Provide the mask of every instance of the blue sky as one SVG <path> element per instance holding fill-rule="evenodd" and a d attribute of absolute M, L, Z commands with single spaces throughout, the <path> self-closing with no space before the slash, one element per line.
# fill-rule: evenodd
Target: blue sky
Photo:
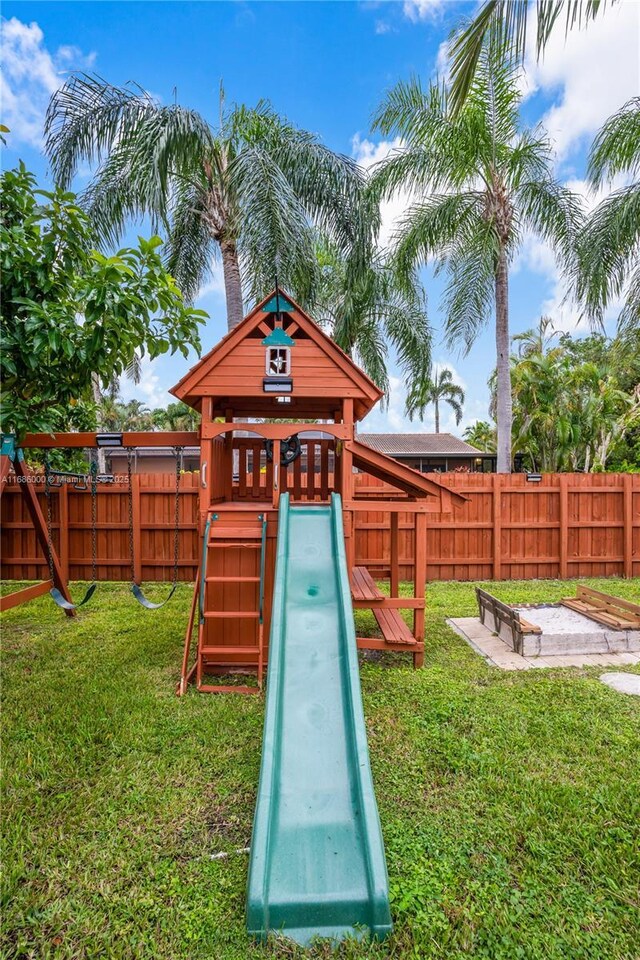
<path fill-rule="evenodd" d="M 51 92 L 74 70 L 95 71 L 116 85 L 134 80 L 166 102 L 172 101 L 176 87 L 179 103 L 197 109 L 215 123 L 219 82 L 223 78 L 228 99 L 251 104 L 264 97 L 293 122 L 318 134 L 331 149 L 355 156 L 365 165 L 385 155 L 391 146 L 370 133 L 369 117 L 384 90 L 414 72 L 427 79 L 444 67 L 444 43 L 458 18 L 473 13 L 476 4 L 443 0 L 395 0 L 391 2 L 230 2 L 7 2 L 3 2 L 2 83 L 2 115 L 12 132 L 4 160 L 5 167 L 22 158 L 46 185 L 49 176 L 40 148 L 42 115 Z M 624 0 L 586 31 L 571 34 L 565 46 L 562 29 L 548 48 L 543 64 L 528 61 L 524 85 L 526 93 L 522 114 L 526 123 L 544 122 L 557 149 L 557 174 L 592 203 L 584 182 L 585 155 L 592 136 L 606 118 L 640 90 L 640 5 L 633 0 Z M 542 312 L 552 313 L 558 327 L 576 332 L 576 307 L 563 301 L 564 291 L 549 249 L 531 236 L 525 242 L 512 272 L 511 291 L 512 330 L 515 334 L 535 324 Z M 439 299 L 443 284 L 427 268 L 424 274 L 435 337 L 435 360 L 450 366 L 467 393 L 465 418 L 459 429 L 445 413 L 443 429 L 455 432 L 476 419 L 487 417 L 488 392 L 485 385 L 494 361 L 494 344 L 490 328 L 480 337 L 467 358 L 446 350 L 442 343 Z M 189 364 L 181 358 L 165 358 L 145 367 L 141 385 L 123 384 L 124 397 L 138 396 L 152 406 L 167 403 L 166 389 L 181 377 Z M 393 386 L 388 410 L 371 413 L 363 428 L 371 430 L 433 430 L 432 417 L 410 425 L 403 415 L 405 389 L 392 358 L 390 369 Z M 199 303 L 212 317 L 202 332 L 203 349 L 209 349 L 225 330 L 225 313 L 221 285 L 218 278 L 203 293 Z M 407 200 L 401 196 L 384 210 L 387 231 Z M 80 190 L 86 181 L 86 172 L 75 185 Z"/>

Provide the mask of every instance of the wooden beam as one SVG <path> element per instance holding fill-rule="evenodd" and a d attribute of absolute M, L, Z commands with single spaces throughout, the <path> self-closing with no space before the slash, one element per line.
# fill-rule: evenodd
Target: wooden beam
<path fill-rule="evenodd" d="M 34 526 L 36 537 L 44 555 L 46 564 L 49 552 L 49 540 L 46 522 L 38 501 L 32 475 L 19 452 L 14 461 L 14 470 L 20 486 L 21 491 Z M 55 547 L 51 544 L 51 552 L 54 584 L 69 603 L 73 602 L 69 593 L 67 582 Z M 75 609 L 65 610 L 67 616 L 75 616 Z"/>
<path fill-rule="evenodd" d="M 154 432 L 150 431 L 142 432 L 128 432 L 122 434 L 122 447 L 128 448 L 137 447 L 186 446 L 198 446 L 200 441 L 199 434 L 195 432 L 177 431 L 173 432 L 163 431 Z M 96 439 L 99 434 L 91 431 L 78 433 L 28 433 L 20 444 L 21 448 L 40 448 L 44 449 L 59 448 L 80 448 L 97 446 Z"/>
<path fill-rule="evenodd" d="M 427 560 L 427 519 L 425 515 L 417 513 L 415 517 L 414 572 L 414 597 L 422 599 L 422 605 L 414 611 L 413 626 L 414 624 L 413 634 L 416 640 L 420 642 L 424 641 L 425 635 L 425 595 Z M 424 652 L 415 652 L 414 657 L 414 668 L 422 667 L 424 660 Z"/>
<path fill-rule="evenodd" d="M 411 653 L 414 657 L 414 662 L 416 657 L 424 656 L 424 643 L 418 642 L 414 644 L 407 644 L 389 643 L 382 639 L 366 637 L 357 637 L 357 645 L 358 649 L 384 650 L 403 653 Z"/>
<path fill-rule="evenodd" d="M 564 580 L 568 578 L 568 538 L 569 534 L 568 507 L 568 482 L 569 478 L 567 474 L 559 474 L 559 577 Z"/>
<path fill-rule="evenodd" d="M 140 476 L 137 474 L 132 474 L 132 515 L 133 537 L 133 558 L 129 558 L 129 563 L 133 565 L 133 574 L 135 582 L 140 584 L 142 579 L 141 536 L 141 505 Z"/>
<path fill-rule="evenodd" d="M 407 609 L 417 609 L 424 608 L 425 600 L 418 597 L 388 597 L 384 596 L 380 598 L 356 599 L 352 599 L 352 604 L 355 609 L 370 609 L 385 608 L 398 610 Z"/>
<path fill-rule="evenodd" d="M 0 613 L 11 609 L 48 592 L 52 587 L 52 580 L 47 580 L 14 592 L 0 597 Z"/>
<path fill-rule="evenodd" d="M 623 574 L 625 578 L 630 579 L 633 577 L 633 501 L 632 474 L 625 474 L 623 478 L 624 500 L 623 512 L 624 518 L 623 539 L 624 537 L 623 550 L 624 555 L 623 568 Z"/>
<path fill-rule="evenodd" d="M 502 500 L 502 475 L 498 474 L 493 474 L 492 479 L 492 508 L 493 530 L 493 572 L 492 579 L 496 581 L 500 580 L 502 576 L 501 559 L 501 526 L 502 516 L 501 512 Z"/>
<path fill-rule="evenodd" d="M 258 423 L 250 421 L 236 421 L 232 423 L 207 422 L 202 424 L 202 437 L 211 439 L 231 431 L 241 431 L 255 434 L 259 437 L 267 439 L 285 439 L 295 432 L 302 434 L 313 431 L 314 433 L 320 431 L 338 439 L 348 440 L 350 436 L 350 431 L 347 425 L 338 423 L 306 424 L 295 421 L 280 423 Z"/>
<path fill-rule="evenodd" d="M 392 597 L 397 597 L 399 592 L 399 514 L 393 511 L 390 515 L 390 593 Z"/>

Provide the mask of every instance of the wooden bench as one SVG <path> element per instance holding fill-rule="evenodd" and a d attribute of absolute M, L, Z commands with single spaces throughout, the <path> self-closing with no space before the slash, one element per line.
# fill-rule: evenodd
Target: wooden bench
<path fill-rule="evenodd" d="M 561 604 L 603 625 L 616 629 L 640 629 L 640 605 L 604 593 L 584 586 L 578 586 L 576 598 L 563 598 Z"/>
<path fill-rule="evenodd" d="M 359 601 L 380 600 L 384 600 L 384 594 L 380 591 L 366 567 L 355 567 L 352 569 L 351 582 L 351 588 L 352 598 Z"/>
<path fill-rule="evenodd" d="M 386 642 L 390 644 L 408 646 L 415 645 L 417 642 L 410 629 L 405 622 L 398 610 L 384 607 L 373 607 L 372 610 L 375 618 Z"/>
<path fill-rule="evenodd" d="M 384 606 L 384 601 L 388 599 L 380 590 L 366 567 L 353 567 L 351 578 L 351 589 L 353 601 L 364 603 L 370 603 L 372 611 L 382 633 L 385 642 L 391 645 L 416 646 L 417 642 L 398 610 Z"/>
<path fill-rule="evenodd" d="M 510 632 L 513 650 L 517 653 L 522 654 L 523 646 L 523 633 L 530 633 L 541 634 L 541 628 L 525 620 L 519 612 L 480 588 L 476 588 L 476 595 L 481 623 L 500 636 L 502 625 Z M 493 619 L 493 624 L 484 624 L 488 613 Z"/>

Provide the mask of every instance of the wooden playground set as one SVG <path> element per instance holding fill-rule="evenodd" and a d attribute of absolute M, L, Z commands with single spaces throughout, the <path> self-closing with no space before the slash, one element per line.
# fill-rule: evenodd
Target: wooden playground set
<path fill-rule="evenodd" d="M 4 610 L 49 591 L 68 616 L 73 616 L 77 607 L 90 600 L 94 583 L 80 603 L 73 604 L 53 540 L 50 517 L 45 518 L 37 497 L 35 479 L 43 479 L 48 507 L 50 490 L 64 482 L 80 483 L 94 501 L 110 478 L 97 476 L 93 459 L 90 475 L 64 475 L 46 468 L 44 478 L 34 477 L 25 463 L 22 449 L 175 447 L 177 489 L 181 451 L 184 446 L 200 445 L 199 520 L 203 548 L 189 616 L 178 693 L 183 694 L 191 680 L 204 692 L 255 693 L 261 688 L 268 655 L 280 497 L 287 492 L 293 504 L 328 502 L 333 491 L 340 494 L 353 607 L 372 610 L 382 637 L 357 637 L 358 648 L 408 652 L 418 668 L 424 657 L 426 514 L 446 512 L 465 498 L 443 485 L 358 442 L 354 426 L 381 400 L 381 391 L 288 295 L 276 289 L 187 373 L 171 392 L 201 414 L 200 432 L 28 434 L 17 449 L 11 437 L 4 437 L 1 461 L 3 481 L 13 466 L 41 547 L 49 562 L 49 580 L 3 598 Z M 354 513 L 378 510 L 391 514 L 391 548 L 389 594 L 381 592 L 366 568 L 354 565 Z M 413 596 L 399 596 L 398 514 L 414 516 Z M 384 498 L 378 502 L 356 496 L 354 469 L 385 481 Z M 138 579 L 139 531 L 130 530 L 131 587 L 138 601 L 148 607 L 163 606 L 146 601 Z M 229 673 L 255 674 L 257 685 L 222 684 L 220 678 Z M 177 578 L 177 495 L 173 592 Z M 412 611 L 412 628 L 407 627 L 400 610 Z"/>
<path fill-rule="evenodd" d="M 130 456 L 128 460 L 129 538 L 132 594 L 148 610 L 164 606 L 176 589 L 179 561 L 179 498 L 181 447 L 200 444 L 199 505 L 201 556 L 187 626 L 178 694 L 183 695 L 192 680 L 200 691 L 215 693 L 258 693 L 268 664 L 261 773 L 251 842 L 247 900 L 247 930 L 258 939 L 277 931 L 305 945 L 318 935 L 336 940 L 366 932 L 381 939 L 392 929 L 385 855 L 369 761 L 357 655 L 357 647 L 408 652 L 417 668 L 424 662 L 426 517 L 430 511 L 448 512 L 463 496 L 358 442 L 354 427 L 382 397 L 379 389 L 287 295 L 275 289 L 174 387 L 171 393 L 202 414 L 199 433 L 27 435 L 24 448 L 91 447 L 92 453 L 89 475 L 59 473 L 45 457 L 46 520 L 22 452 L 11 437 L 3 437 L 2 478 L 13 468 L 49 567 L 49 580 L 3 599 L 4 609 L 46 592 L 69 617 L 90 600 L 96 588 L 96 523 L 99 489 L 111 478 L 99 475 L 95 447 L 176 446 L 173 583 L 167 598 L 158 604 L 146 598 L 137 574 L 140 545 L 133 522 L 134 500 Z M 51 488 L 68 481 L 91 497 L 91 542 L 93 581 L 80 601 L 73 603 L 53 540 Z M 382 592 L 365 567 L 355 565 L 354 517 L 360 510 L 388 512 L 392 517 L 389 595 Z M 399 512 L 414 521 L 413 597 L 400 596 Z M 358 497 L 353 470 L 363 471 L 385 483 L 385 497 L 378 502 Z M 353 608 L 370 608 L 380 629 L 381 638 L 356 637 Z M 412 630 L 401 616 L 402 609 L 412 612 Z M 256 682 L 238 681 L 235 674 L 252 675 Z"/>

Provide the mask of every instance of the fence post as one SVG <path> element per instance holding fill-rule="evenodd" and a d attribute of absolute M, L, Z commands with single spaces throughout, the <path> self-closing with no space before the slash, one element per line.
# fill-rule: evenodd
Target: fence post
<path fill-rule="evenodd" d="M 64 482 L 58 492 L 59 500 L 59 557 L 64 578 L 69 580 L 69 520 L 68 497 L 68 486 Z"/>
<path fill-rule="evenodd" d="M 568 579 L 568 541 L 569 537 L 568 514 L 568 487 L 569 475 L 562 472 L 559 476 L 559 575 L 560 579 L 564 580 Z"/>
<path fill-rule="evenodd" d="M 501 516 L 502 496 L 502 474 L 492 474 L 492 502 L 493 524 L 493 580 L 501 580 L 501 542 L 502 520 Z"/>
<path fill-rule="evenodd" d="M 396 598 L 399 594 L 399 512 L 391 512 L 390 517 L 390 595 Z"/>
<path fill-rule="evenodd" d="M 624 504 L 623 515 L 624 567 L 623 566 L 624 577 L 628 579 L 632 578 L 633 572 L 632 565 L 633 567 L 632 545 L 633 541 L 633 516 L 632 505 L 633 501 L 632 474 L 625 474 L 623 477 L 623 496 Z"/>
<path fill-rule="evenodd" d="M 142 579 L 141 534 L 141 503 L 140 476 L 137 474 L 132 474 L 132 503 L 133 537 L 133 562 L 134 578 L 136 583 L 140 584 Z"/>
<path fill-rule="evenodd" d="M 414 549 L 414 597 L 425 599 L 425 593 L 427 570 L 427 517 L 425 513 L 415 512 L 414 533 L 415 538 Z M 425 610 L 424 605 L 414 610 L 414 637 L 420 641 L 424 640 L 425 626 Z"/>

